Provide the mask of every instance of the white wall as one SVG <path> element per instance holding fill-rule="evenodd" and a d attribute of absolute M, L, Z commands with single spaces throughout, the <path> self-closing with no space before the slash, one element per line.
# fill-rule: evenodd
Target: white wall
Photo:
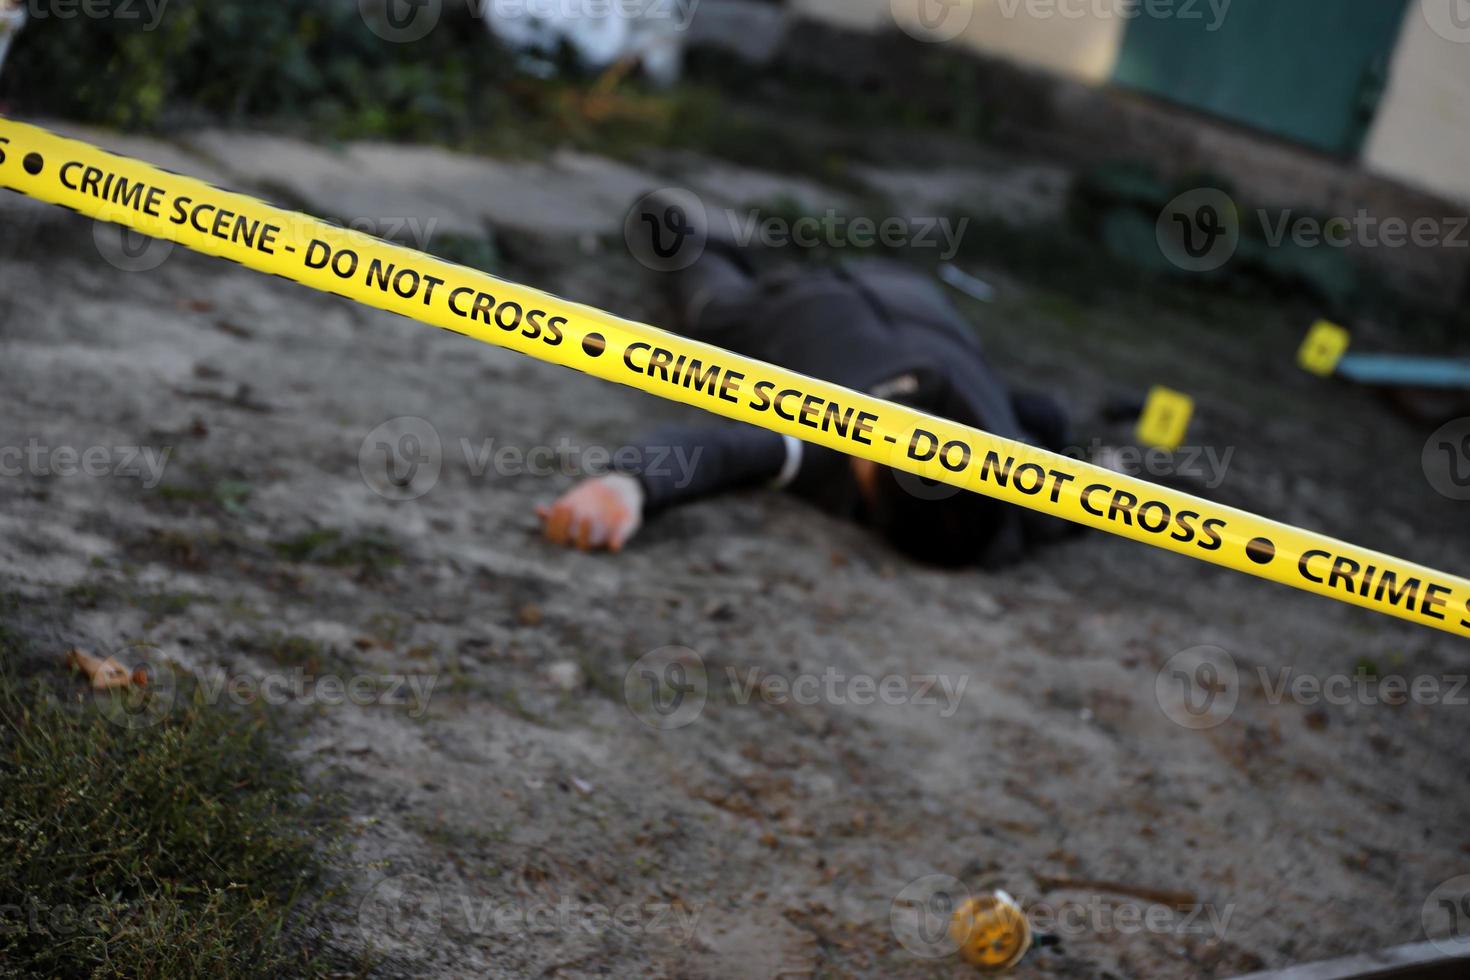
<path fill-rule="evenodd" d="M 1452 5 L 1464 0 L 1412 0 L 1392 64 L 1390 82 L 1362 156 L 1367 169 L 1470 204 L 1470 26 L 1461 29 L 1448 15 Z M 1102 13 L 1114 5 L 1073 0 L 951 0 L 951 25 L 964 25 L 954 40 L 983 51 L 1087 81 L 1104 82 L 1111 76 L 1128 20 Z M 912 28 L 918 3 L 941 4 L 947 0 L 793 0 L 793 7 L 803 14 L 862 29 Z"/>
<path fill-rule="evenodd" d="M 1122 18 L 1098 15 L 1098 8 L 1111 8 L 1111 4 L 1063 0 L 948 0 L 953 3 L 948 24 L 963 28 L 956 40 L 984 51 L 1087 80 L 1101 81 L 1110 76 L 1126 23 Z M 937 11 L 946 0 L 793 0 L 793 7 L 800 13 L 856 28 L 889 28 L 896 24 L 924 33 L 915 23 L 918 3 L 931 4 Z"/>
<path fill-rule="evenodd" d="M 1369 169 L 1425 188 L 1460 202 L 1470 203 L 1470 28 L 1463 33 L 1464 41 L 1449 40 L 1431 28 L 1429 14 L 1440 15 L 1428 6 L 1437 0 L 1413 1 L 1392 66 L 1389 86 L 1364 150 L 1364 163 Z M 1443 29 L 1457 37 L 1445 21 L 1436 21 Z"/>

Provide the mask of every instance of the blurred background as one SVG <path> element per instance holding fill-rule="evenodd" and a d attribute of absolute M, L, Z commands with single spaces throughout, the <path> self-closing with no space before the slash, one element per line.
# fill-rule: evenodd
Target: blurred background
<path fill-rule="evenodd" d="M 945 929 L 960 896 L 1004 888 L 1027 908 L 1038 941 L 1012 973 L 1026 977 L 1231 977 L 1397 946 L 1444 958 L 1470 938 L 1465 652 L 1458 639 L 1098 534 L 1075 539 L 1004 575 L 921 570 L 861 533 L 773 495 L 741 495 L 671 513 L 616 562 L 547 546 L 533 512 L 605 454 L 686 410 L 5 194 L 0 205 L 0 917 L 0 966 L 21 975 L 962 976 L 973 973 Z M 624 230 L 642 194 L 673 188 L 799 269 L 883 255 L 942 281 L 1009 378 L 1061 394 L 1078 422 L 1079 450 L 1121 446 L 1129 473 L 1463 575 L 1470 490 L 1470 10 L 1455 0 L 0 0 L 0 113 L 654 325 L 670 321 L 655 266 Z M 824 677 L 933 679 L 956 700 L 877 705 L 830 688 L 812 704 L 754 694 L 742 679 Z M 1190 396 L 1195 416 L 1178 445 L 1151 445 L 1107 407 L 1159 385 Z M 698 710 L 670 731 L 635 694 L 651 654 L 702 678 Z M 149 691 L 123 707 L 90 690 L 76 652 L 153 672 Z M 1303 360 L 1303 338 L 1325 320 L 1350 346 Z M 323 679 L 367 681 L 372 697 L 324 697 Z M 1432 691 L 1424 698 L 1385 695 L 1393 679 Z"/>
<path fill-rule="evenodd" d="M 172 133 L 209 126 L 253 127 L 332 140 L 416 141 L 473 152 L 528 157 L 574 147 L 628 162 L 682 150 L 812 178 L 859 195 L 891 190 L 896 169 L 944 169 L 944 179 L 921 181 L 921 203 L 984 220 L 966 249 L 1015 258 L 1014 239 L 1068 233 L 1149 275 L 1172 270 L 1153 242 L 1153 220 L 1178 192 L 1207 186 L 1224 190 L 1244 217 L 1242 251 L 1225 271 L 1184 278 L 1236 287 L 1246 279 L 1296 298 L 1303 293 L 1333 314 L 1405 319 L 1405 306 L 1443 312 L 1462 306 L 1467 253 L 1450 229 L 1470 190 L 1460 162 L 1470 140 L 1463 20 L 1454 2 L 1353 2 L 1324 19 L 1314 4 L 1229 0 L 855 0 L 851 2 L 728 0 L 296 0 L 264 6 L 155 0 L 28 4 L 10 1 L 10 53 L 0 95 L 11 109 L 142 132 Z M 1031 212 L 1005 194 L 965 184 L 983 185 L 1006 175 L 1025 185 Z M 980 148 L 1010 157 L 983 172 L 968 166 Z M 1303 245 L 1295 234 L 1304 221 L 1325 230 L 1327 241 Z M 1382 244 L 1383 221 L 1403 223 L 1400 244 Z M 1418 219 L 1434 220 L 1435 232 L 1413 233 Z M 1019 160 L 1047 165 L 1017 177 Z"/>

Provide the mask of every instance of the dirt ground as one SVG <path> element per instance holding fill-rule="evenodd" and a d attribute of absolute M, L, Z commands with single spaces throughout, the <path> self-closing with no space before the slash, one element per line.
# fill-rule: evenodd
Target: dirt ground
<path fill-rule="evenodd" d="M 180 250 L 145 272 L 104 260 L 88 220 L 5 195 L 0 207 L 0 447 L 41 446 L 44 463 L 0 476 L 0 590 L 24 602 L 26 627 L 58 655 L 73 643 L 108 651 L 139 643 L 205 677 L 409 677 L 408 704 L 310 705 L 296 753 L 316 779 L 345 793 L 355 819 L 349 905 L 324 917 L 322 943 L 372 953 L 380 976 L 961 977 L 974 971 L 908 927 L 940 874 L 975 890 L 1001 886 L 1033 910 L 1043 939 L 1014 977 L 1217 977 L 1424 939 L 1421 910 L 1438 884 L 1470 869 L 1465 695 L 1437 704 L 1304 703 L 1270 696 L 1283 670 L 1321 679 L 1375 671 L 1452 681 L 1466 672 L 1465 644 L 1453 638 L 1103 535 L 1080 536 L 1003 575 L 917 569 L 868 536 L 776 495 L 754 493 L 694 506 L 656 522 L 619 558 L 560 551 L 539 539 L 533 508 L 564 489 L 590 446 L 614 450 L 683 408 Z M 1025 383 L 1058 386 L 1084 419 L 1115 389 L 1167 382 L 1200 402 L 1192 443 L 1231 455 L 1218 498 L 1441 568 L 1465 571 L 1465 507 L 1435 494 L 1419 464 L 1428 430 L 1401 421 L 1366 394 L 1306 377 L 1291 362 L 1304 326 L 1224 299 L 1199 310 L 1147 298 L 1095 307 L 993 269 L 970 268 L 999 287 L 998 303 L 969 306 L 998 361 Z M 621 211 L 639 188 L 697 184 L 709 161 L 671 160 L 643 171 L 589 157 L 501 165 L 428 150 L 322 149 L 263 137 L 215 133 L 161 144 L 89 134 L 169 166 L 345 217 L 440 218 L 459 235 L 494 228 L 513 275 L 628 316 L 663 316 L 648 279 L 620 247 Z M 1210 729 L 1178 725 L 1170 658 L 1205 645 L 1229 653 L 1234 714 Z M 373 476 L 378 440 L 437 438 L 440 475 L 418 498 L 400 502 Z M 644 697 L 640 657 L 671 647 L 708 694 L 663 731 Z M 108 476 L 64 475 L 58 447 L 107 447 Z M 822 680 L 818 698 L 746 696 L 759 676 Z M 558 464 L 550 476 L 484 460 L 488 442 Z M 126 446 L 169 455 L 156 479 L 119 473 Z M 797 186 L 776 176 L 732 171 L 705 192 Z M 911 696 L 865 704 L 888 677 Z"/>

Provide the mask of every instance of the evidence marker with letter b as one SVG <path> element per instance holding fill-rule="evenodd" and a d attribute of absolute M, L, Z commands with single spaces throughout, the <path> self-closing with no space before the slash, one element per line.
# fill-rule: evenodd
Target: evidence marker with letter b
<path fill-rule="evenodd" d="M 1319 320 L 1312 327 L 1298 352 L 1297 362 L 1304 370 L 1322 377 L 1331 377 L 1350 345 L 1350 336 L 1347 330 L 1327 320 Z"/>
<path fill-rule="evenodd" d="M 1194 411 L 1194 401 L 1190 396 L 1163 386 L 1156 386 L 1151 389 L 1144 409 L 1138 421 L 1136 437 L 1140 444 L 1172 452 L 1182 445 L 1187 435 Z"/>

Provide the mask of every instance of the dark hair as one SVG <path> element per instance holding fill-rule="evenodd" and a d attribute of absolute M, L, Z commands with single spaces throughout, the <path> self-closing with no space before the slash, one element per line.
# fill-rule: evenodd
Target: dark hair
<path fill-rule="evenodd" d="M 870 503 L 870 520 L 895 548 L 923 563 L 949 568 L 957 568 L 979 564 L 998 531 L 1007 505 L 1000 501 L 886 467 L 879 469 L 874 496 Z"/>

